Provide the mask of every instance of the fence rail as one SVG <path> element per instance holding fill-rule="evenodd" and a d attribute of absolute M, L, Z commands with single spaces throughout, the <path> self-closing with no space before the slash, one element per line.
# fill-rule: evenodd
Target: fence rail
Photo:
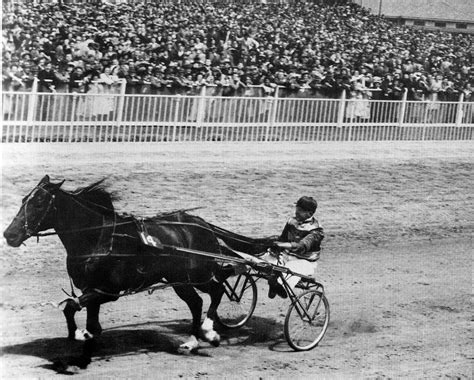
<path fill-rule="evenodd" d="M 191 96 L 173 95 L 132 95 L 123 93 L 105 94 L 14 92 L 3 94 L 2 142 L 93 142 L 116 141 L 128 142 L 215 141 L 348 141 L 373 140 L 473 140 L 474 114 L 474 102 L 464 102 L 462 96 L 458 102 L 426 102 L 407 101 L 406 96 L 400 101 L 357 99 L 346 99 L 345 94 L 339 99 L 295 98 L 265 97 L 231 97 L 200 95 Z"/>

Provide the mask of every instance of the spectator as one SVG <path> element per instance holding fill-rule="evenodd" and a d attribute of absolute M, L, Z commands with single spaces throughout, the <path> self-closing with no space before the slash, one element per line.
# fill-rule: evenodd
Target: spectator
<path fill-rule="evenodd" d="M 25 89 L 25 76 L 20 67 L 15 63 L 11 63 L 13 64 L 7 66 L 4 70 L 3 75 L 3 91 L 21 91 Z"/>
<path fill-rule="evenodd" d="M 44 67 L 44 68 L 40 70 L 38 74 L 39 86 L 39 92 L 56 92 L 56 88 L 59 81 L 57 76 L 53 70 L 52 62 L 47 62 Z"/>
<path fill-rule="evenodd" d="M 81 93 L 87 92 L 86 89 L 86 82 L 83 68 L 80 66 L 75 66 L 70 76 L 69 83 L 69 92 L 74 93 L 74 92 Z"/>
<path fill-rule="evenodd" d="M 237 75 L 248 77 L 256 84 L 262 84 L 268 77 L 294 96 L 306 96 L 310 93 L 324 93 L 329 97 L 337 97 L 362 75 L 362 85 L 369 87 L 380 86 L 372 78 L 377 77 L 383 78 L 380 92 L 383 99 L 398 99 L 412 83 L 406 79 L 416 72 L 426 76 L 436 71 L 445 83 L 445 90 L 438 91 L 429 84 L 425 91 L 447 94 L 450 99 L 461 93 L 472 79 L 469 51 L 472 41 L 471 35 L 441 32 L 431 33 L 393 24 L 353 3 L 341 2 L 328 6 L 321 2 L 297 2 L 287 5 L 253 2 L 243 7 L 238 3 L 223 2 L 205 6 L 199 3 L 188 2 L 115 4 L 102 3 L 60 4 L 16 4 L 12 12 L 7 1 L 3 6 L 2 56 L 4 67 L 17 58 L 20 67 L 26 62 L 32 62 L 38 72 L 42 72 L 47 61 L 52 63 L 54 73 L 60 72 L 63 66 L 73 62 L 84 67 L 84 62 L 88 62 L 95 68 L 111 65 L 112 74 L 127 78 L 128 91 L 141 91 L 145 72 L 151 80 L 154 69 L 160 67 L 165 84 L 153 88 L 175 93 L 183 88 L 183 77 L 189 76 L 184 66 L 198 64 L 217 69 L 212 75 L 216 81 L 227 80 L 221 75 L 232 76 L 237 68 Z M 139 72 L 137 65 L 141 61 L 147 61 L 152 67 Z M 233 89 L 225 85 L 221 89 L 230 93 Z M 85 76 L 90 78 L 96 72 L 90 72 Z"/>

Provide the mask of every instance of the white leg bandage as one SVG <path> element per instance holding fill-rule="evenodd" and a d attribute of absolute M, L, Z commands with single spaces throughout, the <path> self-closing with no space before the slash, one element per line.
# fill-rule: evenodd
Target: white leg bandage
<path fill-rule="evenodd" d="M 86 330 L 88 329 L 79 330 L 81 329 L 76 329 L 75 334 L 75 340 L 81 341 L 85 341 L 93 338 L 94 337 L 91 333 Z"/>
<path fill-rule="evenodd" d="M 220 337 L 218 333 L 215 331 L 213 327 L 214 323 L 210 318 L 206 317 L 201 327 L 202 330 L 204 335 L 205 339 L 210 342 L 216 342 L 220 341 Z"/>

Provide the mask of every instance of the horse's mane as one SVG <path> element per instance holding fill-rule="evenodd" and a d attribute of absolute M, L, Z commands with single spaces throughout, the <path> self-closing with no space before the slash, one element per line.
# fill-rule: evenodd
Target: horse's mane
<path fill-rule="evenodd" d="M 119 199 L 118 195 L 114 192 L 107 191 L 107 186 L 104 184 L 105 178 L 84 187 L 80 187 L 73 191 L 67 193 L 74 196 L 88 201 L 97 204 L 113 209 L 113 202 Z"/>
<path fill-rule="evenodd" d="M 203 208 L 204 207 L 191 207 L 193 208 L 188 208 L 178 209 L 170 211 L 166 211 L 158 213 L 154 216 L 153 216 L 148 219 L 155 220 L 165 219 L 167 218 L 177 216 L 180 214 L 185 215 L 188 217 L 203 219 L 199 217 L 188 213 L 190 212 L 188 211 L 192 211 Z"/>
<path fill-rule="evenodd" d="M 148 220 L 152 222 L 169 221 L 176 221 L 178 222 L 185 219 L 190 223 L 190 220 L 201 221 L 205 224 L 207 224 L 203 219 L 197 216 L 187 213 L 188 209 L 179 209 L 172 211 L 162 212 L 150 217 L 146 218 Z"/>

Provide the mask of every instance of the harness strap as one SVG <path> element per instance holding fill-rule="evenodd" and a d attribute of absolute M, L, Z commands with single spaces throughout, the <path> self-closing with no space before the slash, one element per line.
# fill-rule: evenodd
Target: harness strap
<path fill-rule="evenodd" d="M 125 225 L 135 223 L 135 222 L 136 221 L 132 220 L 131 221 L 121 222 L 113 224 L 107 225 L 95 226 L 69 230 L 62 231 L 58 231 L 46 232 L 45 233 L 39 232 L 31 236 L 36 236 L 41 237 L 54 235 L 61 234 L 66 234 L 80 232 L 99 229 L 106 228 L 110 228 L 116 226 Z"/>
<path fill-rule="evenodd" d="M 55 235 L 60 234 L 64 234 L 80 232 L 99 229 L 106 228 L 110 228 L 118 226 L 130 224 L 135 223 L 139 227 L 143 219 L 140 219 L 133 217 L 133 220 L 106 225 L 88 227 L 68 230 L 47 232 L 39 232 L 30 236 L 37 236 L 41 237 Z M 215 232 L 213 230 L 204 226 L 200 225 L 196 223 L 174 222 L 152 222 L 156 225 L 174 225 L 195 226 L 207 230 L 211 232 Z"/>
<path fill-rule="evenodd" d="M 117 215 L 114 211 L 113 226 L 113 228 L 110 241 L 109 250 L 108 252 L 113 252 L 113 246 L 115 233 L 116 227 L 116 219 Z"/>
<path fill-rule="evenodd" d="M 147 287 L 141 288 L 143 287 L 138 287 L 135 289 L 130 289 L 126 290 L 122 293 L 113 293 L 109 292 L 96 288 L 90 289 L 94 292 L 104 295 L 112 297 L 119 298 L 126 296 L 135 294 L 146 291 L 150 294 L 159 289 L 163 289 L 171 287 L 180 286 L 200 286 L 205 285 L 213 281 L 213 277 L 212 279 L 202 282 L 180 282 L 170 283 L 165 281 L 167 280 L 162 280 L 161 284 L 154 285 Z"/>
<path fill-rule="evenodd" d="M 215 231 L 211 228 L 195 223 L 185 222 L 161 221 L 157 222 L 153 221 L 153 224 L 156 225 L 175 225 L 188 226 L 192 226 L 200 228 L 208 231 L 213 233 L 214 235 Z"/>

